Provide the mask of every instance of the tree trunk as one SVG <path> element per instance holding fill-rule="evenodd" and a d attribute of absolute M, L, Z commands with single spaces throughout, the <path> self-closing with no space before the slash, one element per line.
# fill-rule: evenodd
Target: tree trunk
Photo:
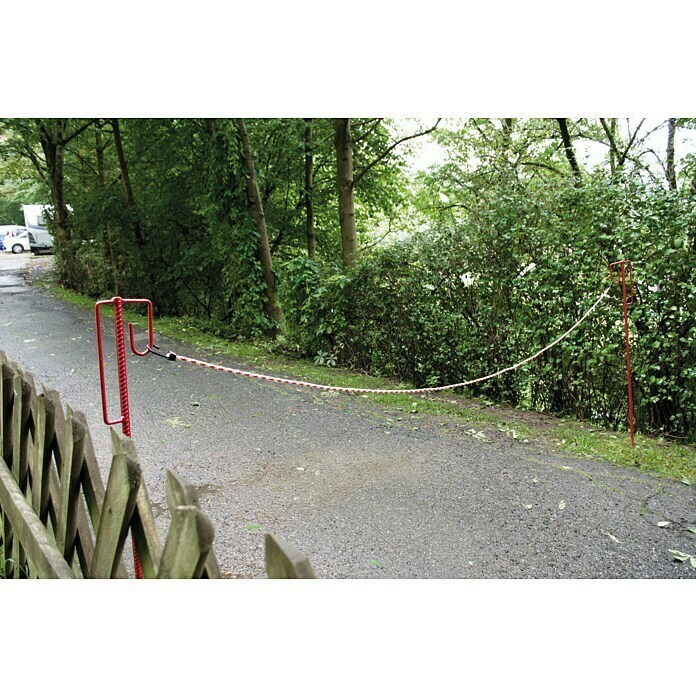
<path fill-rule="evenodd" d="M 102 196 L 105 194 L 106 186 L 106 170 L 104 152 L 106 146 L 103 142 L 102 133 L 98 125 L 95 128 L 95 145 L 97 160 L 98 181 Z M 105 222 L 104 227 L 104 240 L 110 260 L 112 269 L 115 295 L 120 295 L 119 282 L 119 270 L 115 252 L 113 246 L 109 222 Z"/>
<path fill-rule="evenodd" d="M 37 121 L 39 132 L 40 143 L 46 160 L 51 197 L 53 230 L 60 278 L 70 287 L 75 287 L 76 273 L 68 245 L 71 237 L 68 222 L 68 212 L 64 195 L 64 137 L 68 119 L 42 119 Z"/>
<path fill-rule="evenodd" d="M 121 177 L 125 195 L 126 205 L 132 217 L 132 222 L 136 243 L 139 249 L 142 249 L 144 245 L 144 238 L 141 227 L 135 202 L 128 168 L 128 164 L 125 156 L 118 117 L 111 119 L 114 137 L 114 142 L 121 172 Z"/>
<path fill-rule="evenodd" d="M 47 164 L 53 210 L 53 219 L 56 242 L 58 246 L 70 240 L 70 234 L 67 222 L 68 212 L 64 196 L 64 136 L 66 125 L 66 119 L 56 119 L 49 123 L 43 120 L 39 122 L 40 141 Z"/>
<path fill-rule="evenodd" d="M 343 266 L 348 267 L 354 262 L 357 255 L 357 237 L 354 202 L 353 145 L 351 135 L 349 118 L 334 118 L 335 144 L 337 159 L 337 181 L 339 200 L 339 220 L 341 233 Z"/>
<path fill-rule="evenodd" d="M 600 118 L 600 122 L 605 132 L 610 147 L 609 156 L 610 172 L 613 177 L 616 172 L 617 168 L 621 166 L 621 157 L 616 140 L 616 134 L 617 118 L 610 118 L 608 124 L 606 119 Z"/>
<path fill-rule="evenodd" d="M 247 197 L 252 218 L 259 236 L 259 260 L 261 264 L 266 285 L 266 300 L 264 304 L 264 310 L 266 314 L 278 327 L 272 332 L 275 334 L 283 321 L 283 314 L 277 299 L 272 263 L 265 217 L 256 174 L 253 155 L 245 125 L 244 119 L 234 119 L 242 146 L 244 167 L 246 171 L 247 187 Z"/>
<path fill-rule="evenodd" d="M 506 155 L 511 148 L 512 144 L 513 118 L 502 118 L 502 131 L 503 149 Z"/>
<path fill-rule="evenodd" d="M 313 203 L 313 188 L 314 184 L 312 134 L 312 119 L 308 117 L 305 121 L 305 129 L 304 133 L 305 143 L 305 181 L 304 194 L 306 214 L 306 224 L 308 256 L 309 259 L 314 259 L 316 250 L 315 225 Z"/>
<path fill-rule="evenodd" d="M 568 127 L 566 118 L 557 118 L 556 120 L 558 124 L 566 155 L 567 158 L 572 171 L 575 177 L 576 185 L 581 185 L 582 181 L 582 174 L 575 155 Z"/>
<path fill-rule="evenodd" d="M 677 184 L 675 168 L 675 141 L 676 119 L 671 117 L 668 121 L 668 136 L 666 158 L 666 173 L 669 189 L 673 191 L 677 191 Z"/>

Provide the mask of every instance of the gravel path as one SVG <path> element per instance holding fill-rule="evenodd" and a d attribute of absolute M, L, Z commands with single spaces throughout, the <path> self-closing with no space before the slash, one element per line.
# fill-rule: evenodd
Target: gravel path
<path fill-rule="evenodd" d="M 319 578 L 696 578 L 696 571 L 687 563 L 673 563 L 669 548 L 696 555 L 696 536 L 686 528 L 696 526 L 696 487 L 585 459 L 577 459 L 493 432 L 488 443 L 471 438 L 449 418 L 409 417 L 399 421 L 366 398 L 304 390 L 245 379 L 156 358 L 129 359 L 133 432 L 161 532 L 169 524 L 164 495 L 164 468 L 171 468 L 198 488 L 203 509 L 211 517 L 216 531 L 215 549 L 222 571 L 229 577 L 263 577 L 263 531 L 271 531 L 293 543 L 309 557 Z M 109 461 L 108 429 L 102 423 L 92 314 L 50 297 L 23 281 L 51 261 L 0 253 L 0 348 L 87 416 L 100 461 Z M 162 338 L 161 345 L 180 353 L 239 367 L 238 363 Z M 113 346 L 113 329 L 107 320 L 106 352 Z"/>

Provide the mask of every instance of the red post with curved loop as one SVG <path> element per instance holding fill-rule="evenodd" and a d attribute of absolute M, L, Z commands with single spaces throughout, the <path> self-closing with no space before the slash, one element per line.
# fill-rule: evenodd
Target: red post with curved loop
<path fill-rule="evenodd" d="M 635 304 L 632 262 L 628 259 L 609 264 L 610 277 L 613 283 L 622 286 L 623 313 L 627 379 L 628 413 L 628 421 L 631 445 L 635 448 L 634 429 L 634 416 L 630 354 L 629 329 L 628 307 Z"/>
<path fill-rule="evenodd" d="M 144 351 L 140 351 L 135 347 L 134 324 L 129 321 L 129 331 L 130 347 L 132 352 L 140 356 L 146 356 L 154 347 L 153 308 L 150 300 L 144 299 L 124 299 L 120 297 L 115 297 L 110 300 L 100 301 L 95 304 L 96 333 L 103 417 L 105 423 L 109 425 L 122 425 L 122 431 L 127 437 L 131 437 L 131 424 L 128 385 L 125 335 L 123 321 L 123 304 L 145 304 L 148 312 L 148 343 Z M 107 400 L 104 358 L 102 342 L 101 307 L 112 304 L 114 311 L 114 324 L 116 343 L 116 356 L 118 380 L 120 410 L 121 414 L 119 418 L 114 420 L 109 417 Z M 142 571 L 134 540 L 132 540 L 135 571 L 136 578 L 143 579 Z"/>

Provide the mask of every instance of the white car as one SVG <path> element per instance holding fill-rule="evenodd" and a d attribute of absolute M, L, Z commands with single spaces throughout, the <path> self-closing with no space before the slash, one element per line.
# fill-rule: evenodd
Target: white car
<path fill-rule="evenodd" d="M 16 230 L 7 234 L 3 237 L 0 237 L 0 246 L 5 249 L 3 250 L 10 251 L 15 254 L 21 253 L 30 250 L 30 244 L 28 232 L 25 228 L 17 228 Z"/>

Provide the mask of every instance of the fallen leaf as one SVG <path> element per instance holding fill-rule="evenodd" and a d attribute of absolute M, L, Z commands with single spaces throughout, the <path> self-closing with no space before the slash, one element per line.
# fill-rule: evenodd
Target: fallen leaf
<path fill-rule="evenodd" d="M 252 531 L 256 531 L 261 529 L 261 526 L 257 524 L 247 524 L 246 527 L 247 530 Z"/>
<path fill-rule="evenodd" d="M 565 509 L 566 505 L 565 501 L 560 501 L 558 507 L 561 510 Z"/>
<path fill-rule="evenodd" d="M 690 486 L 691 485 L 691 481 L 689 479 L 685 478 L 680 481 L 685 484 Z"/>
<path fill-rule="evenodd" d="M 657 522 L 657 526 L 663 528 L 669 526 L 670 522 L 671 521 L 663 520 Z"/>
<path fill-rule="evenodd" d="M 679 562 L 683 562 L 693 558 L 690 554 L 673 549 L 669 549 L 669 553 L 673 554 L 673 559 Z"/>
<path fill-rule="evenodd" d="M 688 529 L 687 527 L 687 531 L 692 532 L 690 533 L 696 534 L 696 527 L 689 527 Z"/>
<path fill-rule="evenodd" d="M 166 423 L 173 427 L 191 428 L 191 425 L 183 421 L 177 416 L 173 418 L 166 419 Z"/>
<path fill-rule="evenodd" d="M 612 534 L 608 532 L 606 532 L 607 536 L 616 543 L 621 543 L 617 537 Z"/>
<path fill-rule="evenodd" d="M 533 505 L 531 504 L 525 504 L 522 506 L 526 509 L 532 509 Z"/>
<path fill-rule="evenodd" d="M 304 471 L 305 469 L 305 467 L 299 467 L 299 466 L 295 468 L 299 471 Z"/>
<path fill-rule="evenodd" d="M 193 407 L 200 407 L 200 403 L 196 401 L 190 402 L 190 404 Z"/>
<path fill-rule="evenodd" d="M 375 560 L 371 560 L 369 561 L 372 566 L 379 568 L 384 568 L 384 565 L 379 562 L 380 561 Z"/>

